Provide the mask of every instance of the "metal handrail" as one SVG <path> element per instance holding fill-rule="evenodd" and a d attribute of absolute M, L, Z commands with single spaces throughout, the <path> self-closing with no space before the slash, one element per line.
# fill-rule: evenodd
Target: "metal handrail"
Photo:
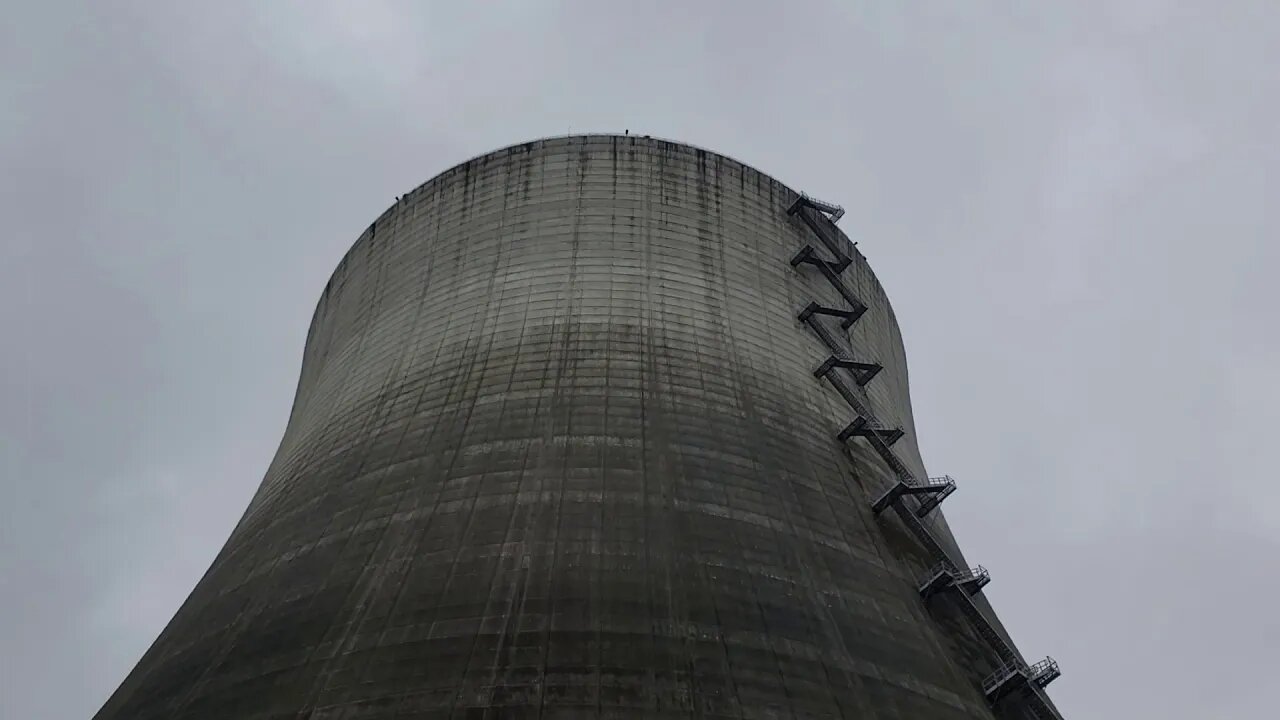
<path fill-rule="evenodd" d="M 989 572 L 981 565 L 967 569 L 959 569 L 948 560 L 938 563 L 931 568 L 926 577 L 932 578 L 941 573 L 949 574 L 955 583 L 960 584 L 983 578 L 989 578 Z"/>
<path fill-rule="evenodd" d="M 983 688 L 984 692 L 989 693 L 994 689 L 998 687 L 1011 676 L 1016 675 L 1026 675 L 1029 669 L 1026 663 L 1018 659 L 1014 658 L 1003 662 L 991 673 L 983 680 Z"/>
<path fill-rule="evenodd" d="M 1030 666 L 1029 671 L 1032 681 L 1037 680 L 1045 675 L 1054 674 L 1060 674 L 1060 669 L 1056 661 L 1052 657 L 1048 657 Z"/>
<path fill-rule="evenodd" d="M 989 579 L 990 575 L 988 571 L 980 565 L 953 575 L 954 578 L 957 583 L 963 583 L 976 580 Z"/>
<path fill-rule="evenodd" d="M 802 191 L 799 196 L 812 206 L 819 210 L 830 214 L 833 223 L 839 220 L 844 215 L 845 211 L 843 207 L 835 204 L 826 202 L 812 196 Z"/>
<path fill-rule="evenodd" d="M 984 680 L 983 685 L 984 692 L 989 692 L 998 687 L 1012 675 L 1021 675 L 1031 682 L 1035 682 L 1047 675 L 1057 676 L 1061 672 L 1057 663 L 1051 656 L 1046 658 L 1034 664 L 1030 665 L 1019 659 L 1012 659 L 1004 662 Z"/>
<path fill-rule="evenodd" d="M 956 485 L 954 479 L 947 475 L 922 478 L 913 477 L 902 480 L 906 485 L 919 488 L 943 488 Z"/>

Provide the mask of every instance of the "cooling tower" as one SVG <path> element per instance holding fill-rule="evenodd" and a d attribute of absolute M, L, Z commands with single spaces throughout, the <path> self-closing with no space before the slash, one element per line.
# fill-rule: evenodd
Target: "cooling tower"
<path fill-rule="evenodd" d="M 543 140 L 501 149 L 456 166 L 402 197 L 360 236 L 327 283 L 310 326 L 294 406 L 278 452 L 238 525 L 186 602 L 97 717 L 102 719 L 807 718 L 942 719 L 1057 716 L 1042 688 L 1058 674 L 1053 661 L 1029 662 L 1018 653 L 982 595 L 987 572 L 964 561 L 939 508 L 957 484 L 925 473 L 914 434 L 902 337 L 887 296 L 865 260 L 835 224 L 842 212 L 733 159 L 685 145 L 641 137 L 593 135 Z"/>

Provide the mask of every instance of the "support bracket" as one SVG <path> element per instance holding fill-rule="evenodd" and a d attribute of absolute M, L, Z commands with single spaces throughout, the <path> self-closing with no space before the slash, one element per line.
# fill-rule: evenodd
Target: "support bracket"
<path fill-rule="evenodd" d="M 924 517 L 956 489 L 956 483 L 950 476 L 946 475 L 918 480 L 911 478 L 901 478 L 873 503 L 873 513 L 878 514 L 908 494 L 920 498 L 920 506 L 915 510 L 917 517 Z"/>
<path fill-rule="evenodd" d="M 824 202 L 808 195 L 804 193 L 800 193 L 787 209 L 787 215 L 793 215 L 798 212 L 804 207 L 809 207 L 814 209 L 827 215 L 831 222 L 836 222 L 844 215 L 845 210 L 840 206 Z"/>
<path fill-rule="evenodd" d="M 1005 662 L 984 680 L 983 689 L 989 702 L 993 703 L 1021 687 L 1030 684 L 1041 690 L 1062 674 L 1058 665 L 1050 656 L 1044 659 L 1030 666 L 1019 660 Z"/>
<path fill-rule="evenodd" d="M 844 441 L 856 436 L 860 437 L 877 438 L 883 442 L 886 447 L 890 447 L 900 439 L 906 433 L 900 428 L 887 428 L 872 424 L 868 418 L 860 415 L 856 419 L 843 429 L 837 436 L 839 440 Z"/>
<path fill-rule="evenodd" d="M 812 245 L 805 245 L 790 261 L 791 266 L 798 268 L 801 264 L 810 264 L 815 266 L 832 285 L 841 296 L 859 316 L 866 311 L 866 307 L 843 282 L 839 275 L 838 264 L 833 263 L 818 256 Z"/>
<path fill-rule="evenodd" d="M 832 355 L 825 360 L 814 372 L 815 377 L 821 378 L 836 368 L 840 368 L 848 370 L 859 386 L 865 386 L 884 368 L 878 364 L 857 362 Z"/>
<path fill-rule="evenodd" d="M 919 591 L 922 597 L 927 599 L 933 595 L 951 588 L 958 588 L 970 595 L 974 595 L 990 582 L 989 572 L 981 566 L 966 570 L 960 570 L 945 562 L 937 565 L 926 575 L 924 580 L 919 587 Z"/>
<path fill-rule="evenodd" d="M 807 322 L 809 318 L 815 315 L 826 315 L 841 318 L 840 328 L 847 330 L 865 313 L 866 308 L 860 305 L 852 310 L 846 310 L 824 306 L 816 302 L 810 302 L 797 316 L 801 322 Z"/>

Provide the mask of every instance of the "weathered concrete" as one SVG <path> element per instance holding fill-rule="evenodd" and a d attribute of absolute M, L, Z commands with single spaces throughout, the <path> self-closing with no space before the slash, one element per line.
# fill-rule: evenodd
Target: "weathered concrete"
<path fill-rule="evenodd" d="M 539 141 L 496 151 L 451 169 L 405 196 L 358 239 L 324 290 L 312 323 L 293 412 L 279 451 L 238 527 L 185 604 L 97 718 L 440 718 L 457 717 L 991 718 L 978 684 L 995 661 L 989 650 L 941 609 L 928 610 L 917 595 L 917 580 L 933 564 L 891 512 L 875 519 L 869 504 L 891 481 L 887 469 L 862 443 L 833 438 L 851 418 L 849 407 L 811 372 L 829 354 L 795 317 L 813 299 L 835 307 L 842 301 L 819 275 L 787 264 L 810 232 L 784 213 L 796 192 L 735 160 L 682 145 L 634 137 L 588 136 Z M 894 450 L 923 473 L 914 439 L 903 345 L 887 297 L 862 257 L 842 275 L 870 309 L 848 332 L 854 356 L 885 365 L 864 392 L 881 419 L 908 429 Z M 931 526 L 952 547 L 943 522 Z"/>

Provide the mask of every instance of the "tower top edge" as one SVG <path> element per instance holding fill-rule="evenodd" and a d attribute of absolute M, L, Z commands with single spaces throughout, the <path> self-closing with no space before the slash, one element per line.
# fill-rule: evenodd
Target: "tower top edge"
<path fill-rule="evenodd" d="M 372 236 L 377 225 L 392 216 L 402 203 L 425 191 L 474 166 L 524 153 L 561 150 L 568 152 L 574 147 L 606 142 L 614 144 L 624 140 L 631 147 L 655 148 L 660 150 L 703 156 L 732 164 L 746 173 L 751 173 L 789 193 L 800 195 L 799 191 L 770 174 L 731 156 L 690 143 L 656 136 L 625 133 L 575 133 L 541 137 L 500 147 L 478 154 L 438 172 L 400 196 L 380 213 L 358 236 L 338 264 L 334 274 L 343 267 L 352 253 Z"/>
<path fill-rule="evenodd" d="M 439 179 L 461 170 L 469 165 L 495 158 L 537 150 L 543 150 L 561 145 L 567 148 L 576 145 L 585 145 L 592 142 L 613 141 L 624 141 L 632 145 L 703 154 L 727 161 L 759 175 L 781 186 L 798 193 L 784 182 L 752 165 L 724 153 L 691 143 L 664 137 L 646 134 L 614 133 L 579 133 L 545 136 L 506 145 L 474 155 L 435 174 L 408 192 L 405 197 Z M 395 208 L 393 204 L 388 210 Z"/>

